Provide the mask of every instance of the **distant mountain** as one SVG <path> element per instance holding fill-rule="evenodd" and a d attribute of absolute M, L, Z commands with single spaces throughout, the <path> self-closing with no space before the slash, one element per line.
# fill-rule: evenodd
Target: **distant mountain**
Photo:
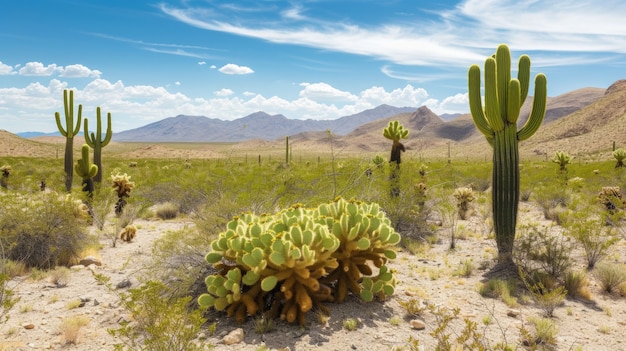
<path fill-rule="evenodd" d="M 44 137 L 48 137 L 61 136 L 61 133 L 57 131 L 58 132 L 48 132 L 50 133 L 31 131 L 27 131 L 29 132 L 24 132 L 16 133 L 16 135 L 20 137 L 30 139 L 28 138 Z M 80 132 L 76 135 L 81 136 L 85 135 L 84 134 L 83 132 Z"/>
<path fill-rule="evenodd" d="M 200 116 L 189 116 L 181 115 L 164 119 L 136 129 L 115 133 L 112 140 L 122 142 L 236 142 L 253 139 L 272 140 L 305 132 L 325 131 L 329 130 L 335 134 L 340 135 L 346 134 L 363 124 L 376 120 L 392 116 L 401 113 L 414 111 L 416 107 L 404 107 L 400 108 L 387 105 L 381 105 L 373 109 L 366 110 L 356 114 L 342 117 L 335 120 L 301 120 L 289 119 L 281 114 L 271 115 L 264 112 L 257 112 L 232 121 L 227 121 Z"/>

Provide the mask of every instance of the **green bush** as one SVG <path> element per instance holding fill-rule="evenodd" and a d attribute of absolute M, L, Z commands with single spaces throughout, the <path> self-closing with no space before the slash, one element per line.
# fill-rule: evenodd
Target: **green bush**
<path fill-rule="evenodd" d="M 571 255 L 573 248 L 569 238 L 559 234 L 555 234 L 551 233 L 551 227 L 542 228 L 536 225 L 530 224 L 519 228 L 519 236 L 516 241 L 516 246 L 514 252 L 514 258 L 517 264 L 526 272 L 532 273 L 536 272 L 549 274 L 553 279 L 562 279 L 566 271 L 572 266 L 573 262 Z"/>
<path fill-rule="evenodd" d="M 155 213 L 158 218 L 165 220 L 169 219 L 173 219 L 177 217 L 179 213 L 179 209 L 177 205 L 171 202 L 165 202 L 163 203 L 157 204 L 155 207 Z"/>
<path fill-rule="evenodd" d="M 597 263 L 605 257 L 609 249 L 621 239 L 615 227 L 605 225 L 606 221 L 600 218 L 594 218 L 593 213 L 588 210 L 579 210 L 572 213 L 565 222 L 566 234 L 572 237 L 582 246 L 587 262 L 587 269 L 592 270 Z"/>
<path fill-rule="evenodd" d="M 8 259 L 22 262 L 28 267 L 47 269 L 59 265 L 68 265 L 73 263 L 87 247 L 95 243 L 95 238 L 89 235 L 86 229 L 89 216 L 85 211 L 81 202 L 74 200 L 68 196 L 62 196 L 52 193 L 41 193 L 26 197 L 19 195 L 8 195 L 3 196 L 0 212 L 0 239 L 4 244 Z"/>

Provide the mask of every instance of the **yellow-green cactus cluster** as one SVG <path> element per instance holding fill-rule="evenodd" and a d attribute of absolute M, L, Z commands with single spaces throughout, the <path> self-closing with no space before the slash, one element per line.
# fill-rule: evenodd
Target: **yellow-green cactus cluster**
<path fill-rule="evenodd" d="M 459 187 L 461 188 L 456 188 L 453 194 L 457 202 L 457 207 L 460 218 L 464 220 L 466 219 L 468 211 L 470 210 L 471 202 L 475 201 L 475 196 L 472 187 Z"/>
<path fill-rule="evenodd" d="M 198 298 L 199 305 L 226 311 L 229 316 L 235 316 L 238 323 L 242 323 L 250 316 L 264 311 L 271 317 L 304 324 L 306 313 L 315 307 L 324 312 L 329 311 L 321 302 L 344 301 L 349 290 L 370 302 L 375 296 L 384 297 L 393 293 L 395 281 L 390 270 L 384 265 L 388 259 L 396 257 L 393 248 L 400 240 L 400 236 L 393 230 L 384 214 L 376 204 L 366 204 L 339 198 L 335 201 L 310 209 L 298 204 L 272 215 L 243 214 L 229 222 L 225 231 L 211 243 L 211 251 L 206 256 L 207 262 L 212 263 L 218 272 L 206 278 L 207 292 Z"/>
<path fill-rule="evenodd" d="M 626 150 L 622 148 L 619 148 L 612 152 L 613 157 L 617 160 L 617 162 L 615 168 L 619 168 L 624 167 L 624 159 L 626 159 Z"/>

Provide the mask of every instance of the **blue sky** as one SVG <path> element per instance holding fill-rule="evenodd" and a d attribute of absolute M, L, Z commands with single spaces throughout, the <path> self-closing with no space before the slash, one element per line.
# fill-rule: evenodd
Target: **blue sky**
<path fill-rule="evenodd" d="M 63 112 L 63 89 L 74 89 L 75 104 L 83 104 L 83 116 L 94 119 L 97 105 L 113 116 L 113 131 L 124 131 L 179 114 L 196 115 L 232 120 L 260 110 L 297 119 L 334 119 L 386 103 L 397 107 L 426 105 L 437 114 L 467 112 L 467 68 L 477 62 L 480 66 L 501 42 L 510 45 L 515 63 L 520 54 L 529 54 L 532 62 L 531 74 L 546 73 L 550 97 L 584 87 L 607 87 L 616 80 L 626 78 L 626 5 L 625 1 L 501 0 L 430 1 L 418 0 L 230 0 L 99 1 L 79 0 L 3 0 L 0 13 L 0 128 L 14 133 L 28 131 L 55 132 L 54 111 Z"/>

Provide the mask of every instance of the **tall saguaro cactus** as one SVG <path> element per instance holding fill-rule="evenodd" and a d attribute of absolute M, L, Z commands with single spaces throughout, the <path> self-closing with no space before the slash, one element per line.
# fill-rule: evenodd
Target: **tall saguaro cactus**
<path fill-rule="evenodd" d="M 75 125 L 74 124 L 73 91 L 69 90 L 69 101 L 68 98 L 68 90 L 64 90 L 64 104 L 66 128 L 62 126 L 59 112 L 55 112 L 55 118 L 58 129 L 62 135 L 66 138 L 64 168 L 66 175 L 66 191 L 70 192 L 72 187 L 73 175 L 73 138 L 80 130 L 82 115 L 82 105 L 79 104 L 78 109 L 78 118 Z"/>
<path fill-rule="evenodd" d="M 545 74 L 537 74 L 535 78 L 535 89 L 531 114 L 521 129 L 517 130 L 517 122 L 521 108 L 528 94 L 530 77 L 530 57 L 523 54 L 519 59 L 518 79 L 512 79 L 510 71 L 511 61 L 509 47 L 503 44 L 497 47 L 496 54 L 486 59 L 484 68 L 485 84 L 484 82 L 485 105 L 483 110 L 481 95 L 481 80 L 480 67 L 474 64 L 469 68 L 468 77 L 469 98 L 470 110 L 476 127 L 482 132 L 493 149 L 492 196 L 492 206 L 495 232 L 500 264 L 512 262 L 512 256 L 519 201 L 519 159 L 518 142 L 528 139 L 539 129 L 545 115 L 547 92 L 547 80 Z"/>
<path fill-rule="evenodd" d="M 103 141 L 102 136 L 101 109 L 97 106 L 97 120 L 96 133 L 88 134 L 88 119 L 84 118 L 84 137 L 87 144 L 90 147 L 94 150 L 94 162 L 98 168 L 98 172 L 93 181 L 100 183 L 102 178 L 102 148 L 108 145 L 112 137 L 111 120 L 111 113 L 107 113 L 107 127 L 105 136 Z"/>

